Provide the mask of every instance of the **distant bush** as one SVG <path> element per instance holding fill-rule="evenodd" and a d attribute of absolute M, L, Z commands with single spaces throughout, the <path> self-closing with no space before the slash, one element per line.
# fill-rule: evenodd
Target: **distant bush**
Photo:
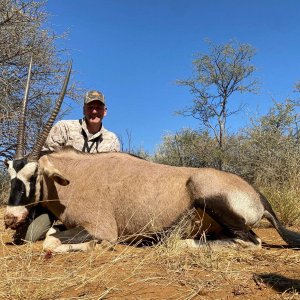
<path fill-rule="evenodd" d="M 153 157 L 153 161 L 164 164 L 176 166 L 195 167 L 217 167 L 219 159 L 219 154 L 216 142 L 209 136 L 208 132 L 199 132 L 195 130 L 189 129 L 184 129 L 174 134 L 168 134 L 163 137 L 163 142 L 158 148 L 156 152 Z"/>

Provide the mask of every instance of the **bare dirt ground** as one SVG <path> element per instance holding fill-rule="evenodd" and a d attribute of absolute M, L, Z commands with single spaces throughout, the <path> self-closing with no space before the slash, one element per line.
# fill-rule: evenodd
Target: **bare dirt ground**
<path fill-rule="evenodd" d="M 19 299 L 155 299 L 284 299 L 300 299 L 300 250 L 286 248 L 285 244 L 274 230 L 270 228 L 260 228 L 255 230 L 267 245 L 260 250 L 236 250 L 223 248 L 217 251 L 212 251 L 208 249 L 200 250 L 185 250 L 176 248 L 176 241 L 170 241 L 163 245 L 141 248 L 121 245 L 117 245 L 114 250 L 103 249 L 99 247 L 87 253 L 74 253 L 51 255 L 43 254 L 41 242 L 19 246 L 11 245 L 12 231 L 4 230 L 3 223 L 3 209 L 0 209 L 0 299 L 14 300 Z"/>

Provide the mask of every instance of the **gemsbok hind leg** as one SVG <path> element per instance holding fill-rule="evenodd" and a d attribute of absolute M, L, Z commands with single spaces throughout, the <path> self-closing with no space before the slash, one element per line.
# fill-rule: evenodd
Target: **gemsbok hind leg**
<path fill-rule="evenodd" d="M 188 184 L 195 207 L 201 209 L 213 219 L 217 221 L 222 227 L 225 234 L 229 240 L 225 238 L 227 244 L 230 240 L 235 244 L 246 248 L 253 247 L 261 247 L 261 241 L 251 229 L 256 224 L 260 221 L 264 213 L 264 208 L 259 195 L 252 187 L 240 178 L 232 174 L 211 170 L 209 172 L 196 174 L 191 177 Z"/>
<path fill-rule="evenodd" d="M 229 246 L 247 248 L 261 248 L 262 243 L 259 237 L 257 236 L 246 222 L 245 218 L 231 209 L 225 205 L 219 206 L 218 210 L 214 207 L 216 206 L 215 199 L 210 200 L 205 202 L 205 208 L 203 205 L 201 209 L 205 209 L 205 213 L 215 220 L 218 220 L 218 222 L 223 229 L 222 234 L 213 240 L 208 240 L 204 242 L 210 247 Z M 199 241 L 190 242 L 188 243 L 193 244 L 197 247 L 204 243 L 199 240 Z M 221 203 L 217 201 L 218 205 Z"/>

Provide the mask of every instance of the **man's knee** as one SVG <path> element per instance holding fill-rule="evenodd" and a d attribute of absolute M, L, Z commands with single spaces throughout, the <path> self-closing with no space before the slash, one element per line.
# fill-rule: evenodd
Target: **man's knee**
<path fill-rule="evenodd" d="M 33 220 L 29 226 L 26 233 L 25 237 L 25 241 L 32 242 L 38 241 L 39 240 L 44 239 L 47 232 L 50 228 L 51 227 L 53 222 L 50 217 L 47 213 L 43 213 Z"/>

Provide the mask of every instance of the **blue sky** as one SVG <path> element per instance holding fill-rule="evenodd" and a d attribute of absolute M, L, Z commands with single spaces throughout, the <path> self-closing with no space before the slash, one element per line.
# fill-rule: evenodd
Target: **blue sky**
<path fill-rule="evenodd" d="M 126 131 L 131 132 L 132 143 L 137 148 L 143 147 L 146 151 L 153 153 L 162 140 L 164 134 L 178 131 L 183 128 L 198 128 L 198 122 L 191 118 L 175 116 L 174 112 L 191 104 L 192 97 L 186 88 L 176 85 L 176 80 L 192 77 L 192 63 L 195 53 L 207 53 L 208 49 L 204 39 L 209 39 L 216 43 L 227 43 L 231 38 L 243 43 L 249 43 L 258 51 L 252 62 L 256 67 L 255 77 L 261 82 L 259 94 L 238 95 L 234 100 L 233 105 L 243 102 L 246 106 L 244 113 L 229 120 L 229 126 L 233 131 L 245 126 L 249 116 L 266 113 L 272 104 L 272 98 L 281 101 L 288 97 L 297 97 L 293 92 L 293 87 L 300 78 L 300 21 L 299 17 L 300 0 L 206 0 L 56 0 L 48 0 L 46 10 L 50 15 L 49 24 L 56 33 L 68 31 L 70 36 L 58 45 L 70 49 L 70 57 L 73 61 L 74 77 L 84 88 L 101 90 L 105 94 L 109 113 L 104 121 L 105 127 L 123 137 L 126 147 Z M 82 106 L 74 104 L 74 109 L 66 118 L 75 119 L 82 117 Z"/>

